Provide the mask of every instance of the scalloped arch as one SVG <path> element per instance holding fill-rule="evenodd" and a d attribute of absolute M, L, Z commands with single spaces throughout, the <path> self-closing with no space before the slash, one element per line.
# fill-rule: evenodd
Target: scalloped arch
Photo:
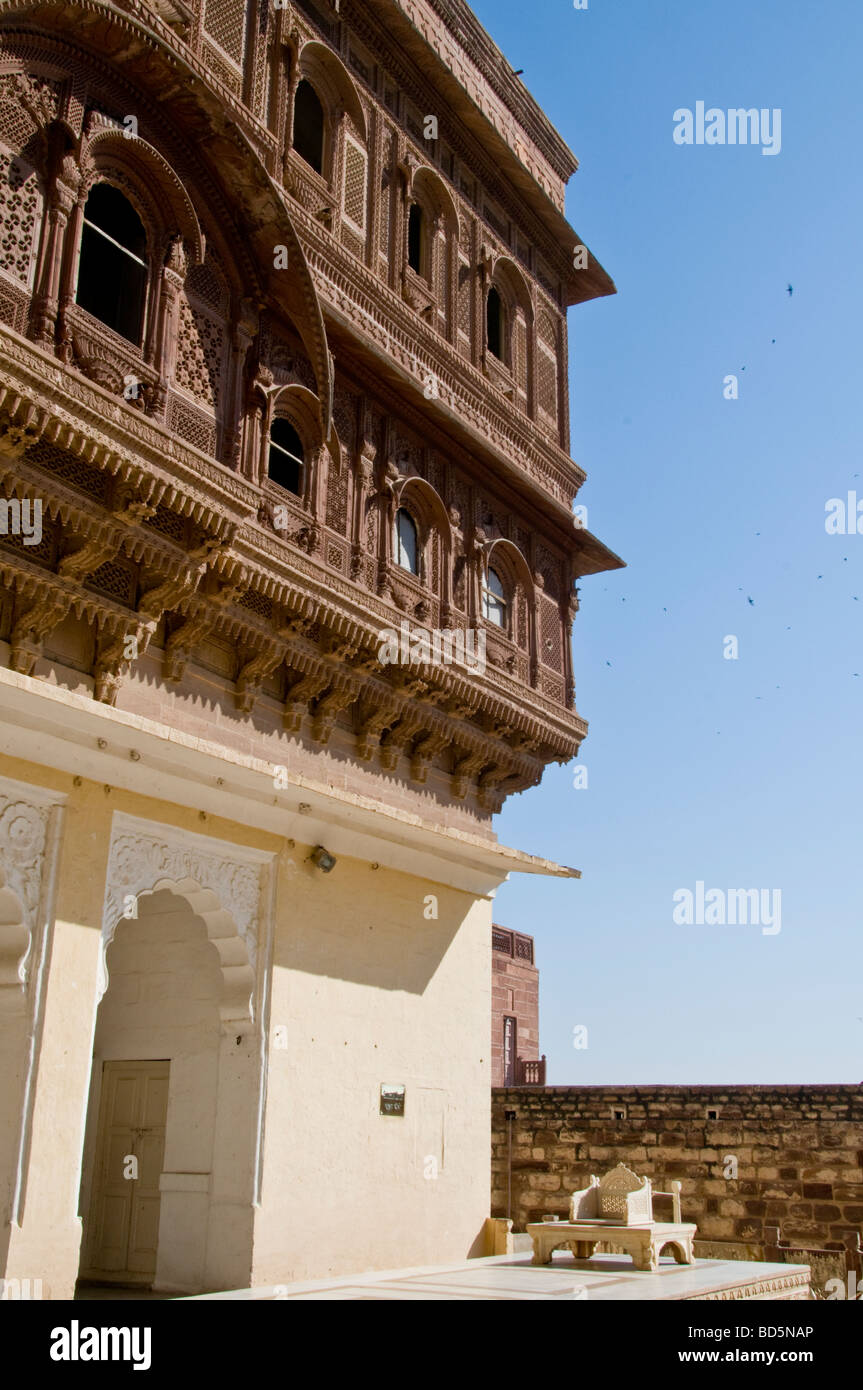
<path fill-rule="evenodd" d="M 511 257 L 502 255 L 495 260 L 491 276 L 492 282 L 503 288 L 511 299 L 524 311 L 528 324 L 532 324 L 534 316 L 533 301 L 528 283 L 521 269 Z"/>
<path fill-rule="evenodd" d="M 185 899 L 192 911 L 203 921 L 208 935 L 219 953 L 223 982 L 220 1012 L 224 1027 L 249 1034 L 256 1025 L 253 1003 L 264 859 L 250 856 L 232 845 L 119 815 L 112 832 L 102 921 L 100 973 L 97 997 L 100 1001 L 108 987 L 107 950 L 121 919 L 135 918 L 137 899 L 165 888 Z"/>
<path fill-rule="evenodd" d="M 300 74 L 310 80 L 313 86 L 318 82 L 324 89 L 323 94 L 331 106 L 339 102 L 350 117 L 365 143 L 368 137 L 365 113 L 352 77 L 344 64 L 333 51 L 317 40 L 310 40 L 300 49 L 298 62 Z"/>
<path fill-rule="evenodd" d="M 436 522 L 443 538 L 448 545 L 451 541 L 451 523 L 445 506 L 439 494 L 432 484 L 420 476 L 411 475 L 396 482 L 393 489 L 395 504 L 398 508 L 409 489 L 420 493 L 422 499 L 435 515 Z"/>
<path fill-rule="evenodd" d="M 492 557 L 498 549 L 502 547 L 505 558 L 505 562 L 519 580 L 524 584 L 529 597 L 533 596 L 534 586 L 533 577 L 523 553 L 517 545 L 507 538 L 496 538 L 486 546 L 484 557 L 486 575 L 489 566 L 492 562 Z"/>
<path fill-rule="evenodd" d="M 221 1021 L 226 1031 L 251 1032 L 254 1026 L 252 999 L 254 987 L 254 972 L 247 947 L 230 912 L 224 910 L 215 891 L 202 887 L 193 877 L 176 880 L 162 878 L 131 896 L 138 900 L 166 889 L 184 900 L 193 914 L 203 922 L 208 938 L 218 952 L 223 982 L 219 1006 Z M 121 914 L 103 931 L 101 965 L 98 1000 L 102 999 L 108 988 L 107 952 L 121 920 L 136 920 Z"/>
<path fill-rule="evenodd" d="M 138 160 L 149 165 L 156 173 L 161 186 L 170 190 L 172 194 L 171 205 L 178 219 L 178 229 L 192 250 L 195 264 L 203 264 L 205 252 L 204 239 L 193 204 L 183 184 L 167 160 L 151 145 L 140 137 L 130 140 L 118 131 L 107 129 L 98 132 L 89 140 L 87 148 L 89 154 L 97 161 L 102 150 L 106 147 L 110 153 L 121 156 L 121 162 L 134 169 Z"/>

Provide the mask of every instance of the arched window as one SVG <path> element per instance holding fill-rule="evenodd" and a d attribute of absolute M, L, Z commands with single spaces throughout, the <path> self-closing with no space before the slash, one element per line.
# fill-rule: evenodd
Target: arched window
<path fill-rule="evenodd" d="M 483 587 L 483 609 L 484 617 L 490 622 L 502 628 L 506 628 L 506 620 L 507 606 L 503 582 L 495 569 L 489 567 L 486 581 Z"/>
<path fill-rule="evenodd" d="M 271 480 L 286 490 L 298 496 L 301 494 L 304 465 L 304 452 L 302 443 L 296 431 L 289 421 L 283 418 L 276 418 L 273 422 L 270 431 L 270 442 L 268 462 L 268 475 Z"/>
<path fill-rule="evenodd" d="M 138 214 L 124 195 L 110 184 L 100 183 L 92 188 L 85 205 L 75 301 L 86 311 L 131 342 L 140 346 L 143 334 L 145 301 L 148 277 L 146 234 Z"/>
<path fill-rule="evenodd" d="M 410 205 L 408 223 L 408 264 L 418 275 L 422 275 L 424 271 L 423 261 L 424 237 L 424 215 L 423 210 L 419 203 L 415 202 Z"/>
<path fill-rule="evenodd" d="M 324 137 L 325 125 L 323 108 L 316 92 L 308 80 L 304 79 L 299 83 L 295 96 L 293 140 L 294 150 L 319 174 L 323 174 L 324 156 Z"/>
<path fill-rule="evenodd" d="M 505 361 L 505 308 L 498 290 L 493 284 L 488 291 L 487 302 L 487 347 L 489 352 L 501 361 Z"/>
<path fill-rule="evenodd" d="M 415 522 L 407 510 L 400 508 L 396 515 L 394 532 L 394 556 L 396 564 L 415 575 L 419 576 L 419 553 L 417 529 Z"/>

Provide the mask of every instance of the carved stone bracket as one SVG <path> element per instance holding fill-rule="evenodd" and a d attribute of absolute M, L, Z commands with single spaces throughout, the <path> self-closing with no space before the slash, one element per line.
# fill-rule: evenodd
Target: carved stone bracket
<path fill-rule="evenodd" d="M 189 611 L 180 625 L 168 638 L 165 646 L 163 665 L 163 676 L 166 681 L 177 682 L 182 680 L 187 664 L 195 649 L 207 636 L 216 622 L 217 615 L 214 610 L 201 602 Z"/>
<path fill-rule="evenodd" d="M 236 678 L 236 692 L 235 696 L 237 708 L 244 713 L 250 713 L 254 706 L 264 680 L 273 672 L 284 659 L 285 649 L 284 644 L 273 644 L 249 657 L 242 666 Z"/>
<path fill-rule="evenodd" d="M 452 744 L 452 728 L 445 723 L 424 733 L 418 740 L 413 749 L 411 760 L 411 774 L 413 779 L 420 784 L 425 783 L 430 765 L 442 752 Z"/>
<path fill-rule="evenodd" d="M 81 583 L 99 569 L 101 565 L 113 559 L 120 551 L 120 540 L 108 535 L 93 537 L 77 550 L 63 557 L 58 564 L 58 574 L 63 578 Z"/>
<path fill-rule="evenodd" d="M 10 664 L 15 671 L 30 676 L 37 662 L 41 657 L 43 643 L 54 628 L 65 618 L 71 606 L 72 596 L 44 590 L 33 604 L 16 620 L 11 635 L 11 647 Z"/>
<path fill-rule="evenodd" d="M 103 631 L 97 640 L 96 655 L 94 666 L 94 695 L 97 700 L 111 706 L 115 705 L 118 694 L 132 663 L 144 655 L 157 625 L 154 620 L 145 623 L 133 620 L 112 631 Z"/>
<path fill-rule="evenodd" d="M 453 770 L 451 781 L 451 792 L 454 798 L 461 800 L 465 798 L 470 784 L 478 775 L 489 760 L 488 750 L 472 750 L 457 757 Z"/>
<path fill-rule="evenodd" d="M 354 703 L 359 693 L 359 682 L 347 680 L 337 680 L 325 695 L 319 698 L 315 707 L 312 728 L 313 737 L 321 744 L 326 745 L 329 741 L 336 721 L 340 713 Z"/>
<path fill-rule="evenodd" d="M 331 681 L 331 675 L 317 664 L 310 670 L 301 676 L 291 687 L 286 698 L 283 716 L 283 724 L 286 731 L 294 733 L 299 732 L 304 717 L 308 711 L 310 703 L 319 696 Z"/>
<path fill-rule="evenodd" d="M 356 747 L 357 756 L 364 761 L 371 761 L 380 744 L 381 737 L 399 718 L 399 705 L 394 702 L 390 704 L 384 703 L 376 704 L 369 701 L 362 703 L 359 708 Z"/>

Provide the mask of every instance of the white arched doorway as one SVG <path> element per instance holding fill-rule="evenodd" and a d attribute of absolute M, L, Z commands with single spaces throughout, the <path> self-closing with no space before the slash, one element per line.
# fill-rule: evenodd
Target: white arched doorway
<path fill-rule="evenodd" d="M 253 1208 L 257 1197 L 263 1070 L 256 968 L 263 863 L 228 857 L 234 847 L 115 816 L 102 935 L 103 955 L 79 1206 L 84 1223 L 80 1276 L 88 1281 L 137 1285 L 187 1293 L 241 1286 L 249 1282 L 252 1257 Z"/>

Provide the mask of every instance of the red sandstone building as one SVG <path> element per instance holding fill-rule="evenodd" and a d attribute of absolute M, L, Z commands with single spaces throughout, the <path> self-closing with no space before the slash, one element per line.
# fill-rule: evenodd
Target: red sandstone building
<path fill-rule="evenodd" d="M 512 931 L 495 924 L 492 929 L 492 1086 L 545 1085 L 545 1057 L 539 1058 L 539 1023 L 538 1002 L 539 972 L 535 963 L 533 937 Z"/>

